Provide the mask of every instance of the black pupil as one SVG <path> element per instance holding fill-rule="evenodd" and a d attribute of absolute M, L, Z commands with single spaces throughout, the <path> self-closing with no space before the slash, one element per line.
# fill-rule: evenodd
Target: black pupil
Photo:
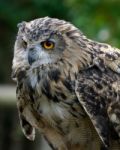
<path fill-rule="evenodd" d="M 52 43 L 50 41 L 46 41 L 46 46 L 49 47 L 50 47 Z"/>

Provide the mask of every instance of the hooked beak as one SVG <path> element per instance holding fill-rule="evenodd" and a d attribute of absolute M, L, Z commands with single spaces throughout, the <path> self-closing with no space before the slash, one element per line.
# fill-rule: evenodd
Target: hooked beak
<path fill-rule="evenodd" d="M 28 61 L 31 66 L 32 64 L 33 63 L 38 59 L 40 51 L 41 51 L 40 46 L 36 45 L 33 46 L 29 48 L 28 49 Z"/>

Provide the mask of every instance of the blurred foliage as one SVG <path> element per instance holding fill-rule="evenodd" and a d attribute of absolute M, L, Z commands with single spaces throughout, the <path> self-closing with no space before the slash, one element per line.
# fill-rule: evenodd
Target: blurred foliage
<path fill-rule="evenodd" d="M 24 20 L 27 21 L 31 20 L 35 18 L 43 17 L 45 16 L 56 17 L 60 19 L 64 19 L 71 22 L 75 25 L 90 38 L 103 42 L 106 42 L 111 44 L 112 45 L 120 47 L 120 18 L 119 20 L 120 12 L 120 0 L 50 0 L 15 0 L 0 0 L 0 83 L 11 83 L 10 75 L 11 73 L 11 65 L 13 53 L 13 50 L 15 38 L 17 31 L 17 23 L 18 23 Z"/>

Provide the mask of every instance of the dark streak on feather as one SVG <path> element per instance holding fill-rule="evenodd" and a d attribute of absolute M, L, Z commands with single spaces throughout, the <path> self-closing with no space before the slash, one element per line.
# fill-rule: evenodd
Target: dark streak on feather
<path fill-rule="evenodd" d="M 29 135 L 31 134 L 33 129 L 32 126 L 28 123 L 24 117 L 25 116 L 21 116 L 21 124 L 24 129 L 26 134 Z"/>
<path fill-rule="evenodd" d="M 65 34 L 69 37 L 73 36 L 74 33 L 77 33 L 77 30 L 71 30 L 69 31 Z"/>
<path fill-rule="evenodd" d="M 58 96 L 55 96 L 51 99 L 55 102 L 59 102 L 60 100 L 56 97 Z"/>
<path fill-rule="evenodd" d="M 71 92 L 73 92 L 73 89 L 71 84 L 69 80 L 65 79 L 67 80 L 64 80 L 62 81 L 65 87 Z"/>
<path fill-rule="evenodd" d="M 56 92 L 56 94 L 65 100 L 67 98 L 65 94 L 61 92 Z"/>
<path fill-rule="evenodd" d="M 19 82 L 18 87 L 16 92 L 19 90 L 21 90 L 23 86 L 23 83 L 21 82 Z"/>
<path fill-rule="evenodd" d="M 46 95 L 48 99 L 52 99 L 52 94 L 51 96 L 50 89 L 51 91 L 50 85 L 48 81 L 49 80 L 44 80 L 43 82 L 43 86 L 41 88 L 42 93 Z"/>
<path fill-rule="evenodd" d="M 50 141 L 48 140 L 46 136 L 44 136 L 44 138 L 47 142 L 48 144 L 52 149 L 53 150 L 57 150 L 57 148 L 54 148 L 54 147 Z"/>
<path fill-rule="evenodd" d="M 26 74 L 27 73 L 23 70 L 24 71 L 20 71 L 17 76 L 17 78 L 19 82 L 23 79 L 25 78 Z"/>
<path fill-rule="evenodd" d="M 57 82 L 59 80 L 61 72 L 60 74 L 60 71 L 57 69 L 55 69 L 48 72 L 49 79 L 50 78 L 52 80 L 56 81 Z"/>
<path fill-rule="evenodd" d="M 19 106 L 19 110 L 21 114 L 23 111 L 23 107 L 21 106 Z"/>

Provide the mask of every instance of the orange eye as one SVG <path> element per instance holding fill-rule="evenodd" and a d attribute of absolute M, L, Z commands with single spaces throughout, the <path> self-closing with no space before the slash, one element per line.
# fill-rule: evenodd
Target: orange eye
<path fill-rule="evenodd" d="M 45 49 L 49 50 L 54 48 L 54 42 L 50 41 L 44 41 L 43 43 L 42 41 L 42 45 Z"/>

